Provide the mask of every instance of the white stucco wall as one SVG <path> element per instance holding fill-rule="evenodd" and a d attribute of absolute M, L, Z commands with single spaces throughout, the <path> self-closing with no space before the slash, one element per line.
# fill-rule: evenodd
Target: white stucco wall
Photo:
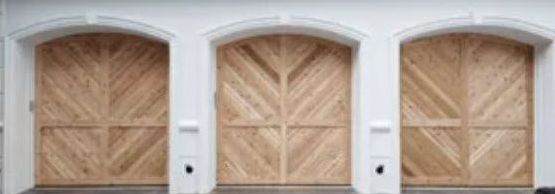
<path fill-rule="evenodd" d="M 202 38 L 201 33 L 221 25 L 231 24 L 245 19 L 276 15 L 296 15 L 313 17 L 335 22 L 368 33 L 369 38 L 365 40 L 364 54 L 361 58 L 363 62 L 359 68 L 361 73 L 358 97 L 363 100 L 357 105 L 360 109 L 358 121 L 361 130 L 369 130 L 371 122 L 384 121 L 395 122 L 396 91 L 400 88 L 391 81 L 397 70 L 393 67 L 390 55 L 392 38 L 394 34 L 409 27 L 456 16 L 467 15 L 496 15 L 516 18 L 555 30 L 555 1 L 549 0 L 510 1 L 492 0 L 452 0 L 447 2 L 442 0 L 400 1 L 334 1 L 330 0 L 320 1 L 270 1 L 187 1 L 169 0 L 163 1 L 141 0 L 17 0 L 7 0 L 7 20 L 4 30 L 9 33 L 47 19 L 67 15 L 98 14 L 113 15 L 131 18 L 168 30 L 177 35 L 176 48 L 176 64 L 174 68 L 175 88 L 172 99 L 174 99 L 171 120 L 175 121 L 188 120 L 199 120 L 200 108 L 210 103 L 209 98 L 203 98 L 198 92 L 206 84 L 198 81 L 203 79 L 199 73 L 202 64 L 200 44 Z M 542 184 L 555 185 L 555 165 L 539 164 L 543 171 L 553 173 L 544 173 L 546 177 L 536 177 L 536 180 L 543 180 Z M 172 154 L 188 155 L 187 142 L 175 141 L 181 138 L 172 138 Z M 536 149 L 536 154 L 542 154 L 549 158 L 545 161 L 555 161 L 555 155 L 550 147 L 555 147 L 555 141 L 551 141 L 552 146 L 544 146 Z M 352 183 L 368 193 L 369 188 L 361 185 L 367 185 L 370 180 L 370 176 L 365 176 Z M 369 147 L 370 133 L 362 133 L 361 141 Z M 555 137 L 555 128 L 548 128 L 541 134 Z M 211 163 L 203 162 L 199 170 L 210 168 Z M 554 85 L 542 86 L 547 89 L 555 90 Z M 201 190 L 206 190 L 212 183 L 206 183 Z M 399 185 L 399 180 L 385 184 Z M 177 165 L 178 160 L 171 160 L 181 170 L 181 164 Z M 361 172 L 369 172 L 372 170 L 364 167 Z M 364 163 L 369 162 L 369 157 L 361 161 Z M 554 68 L 545 68 L 552 72 Z M 4 92 L 0 92 L 1 100 Z"/>
<path fill-rule="evenodd" d="M 3 114 L 3 107 L 4 87 L 3 81 L 4 73 L 3 69 L 4 65 L 3 63 L 4 59 L 4 48 L 3 39 L 4 38 L 0 38 L 0 119 L 0 173 L 0 190 L 4 189 L 3 188 L 3 136 Z M 4 34 L 5 24 L 5 16 L 6 12 L 5 7 L 5 0 L 0 0 L 0 36 L 4 37 L 3 36 Z"/>

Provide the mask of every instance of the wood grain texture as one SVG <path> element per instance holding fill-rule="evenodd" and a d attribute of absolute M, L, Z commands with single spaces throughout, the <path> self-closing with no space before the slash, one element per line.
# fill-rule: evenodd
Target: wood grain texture
<path fill-rule="evenodd" d="M 61 182 L 69 184 L 94 183 L 108 183 L 104 178 L 104 171 L 107 165 L 103 155 L 102 138 L 102 128 L 96 127 L 77 128 L 71 127 L 59 128 L 61 127 L 43 127 L 39 137 L 41 140 L 40 149 L 37 155 L 40 160 L 38 164 L 37 172 L 39 184 L 55 184 Z"/>
<path fill-rule="evenodd" d="M 299 35 L 268 35 L 245 39 L 220 46 L 218 52 L 218 184 L 348 184 L 350 180 L 350 101 L 351 73 L 350 48 L 342 45 L 317 38 Z"/>
<path fill-rule="evenodd" d="M 111 33 L 93 33 L 67 36 L 44 43 L 36 47 L 37 73 L 36 91 L 37 97 L 37 151 L 37 184 L 42 186 L 55 185 L 95 185 L 118 184 L 167 184 L 167 148 L 168 76 L 168 50 L 165 44 L 137 36 Z M 64 150 L 61 145 L 68 146 Z"/>
<path fill-rule="evenodd" d="M 469 129 L 470 139 L 469 165 L 470 171 L 470 184 L 531 186 L 533 174 L 533 150 L 532 146 L 533 124 L 533 47 L 496 37 L 481 35 L 468 35 L 463 44 L 462 63 L 469 68 L 468 91 L 469 122 L 479 124 Z M 493 125 L 485 125 L 489 123 L 496 123 Z M 509 123 L 504 125 L 500 123 Z"/>
<path fill-rule="evenodd" d="M 403 156 L 402 161 L 403 169 L 403 182 L 417 182 L 423 184 L 447 184 L 460 182 L 463 172 L 462 156 L 464 157 L 462 151 L 463 143 L 460 138 L 463 133 L 460 128 L 454 128 L 438 127 L 434 128 L 426 127 L 420 127 L 418 128 L 404 129 L 402 135 L 402 146 Z M 437 183 L 438 180 L 442 182 Z"/>
<path fill-rule="evenodd" d="M 416 40 L 402 46 L 401 110 L 402 114 L 402 152 L 403 184 L 408 185 L 497 186 L 531 186 L 532 180 L 533 148 L 533 48 L 522 43 L 493 36 L 480 34 L 449 34 Z"/>

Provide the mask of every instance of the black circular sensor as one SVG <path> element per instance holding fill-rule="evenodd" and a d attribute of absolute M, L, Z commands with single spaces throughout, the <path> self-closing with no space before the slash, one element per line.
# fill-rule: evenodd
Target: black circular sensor
<path fill-rule="evenodd" d="M 378 175 L 382 175 L 383 174 L 385 169 L 383 168 L 385 168 L 384 165 L 379 165 L 375 170 Z"/>
<path fill-rule="evenodd" d="M 194 170 L 194 168 L 190 165 L 186 165 L 185 168 L 185 172 L 188 174 L 192 174 Z"/>

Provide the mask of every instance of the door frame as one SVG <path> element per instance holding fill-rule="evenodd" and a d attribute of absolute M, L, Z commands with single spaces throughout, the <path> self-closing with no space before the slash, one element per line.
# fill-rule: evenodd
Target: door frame
<path fill-rule="evenodd" d="M 199 99 L 207 99 L 208 103 L 199 104 L 199 117 L 198 128 L 201 129 L 198 135 L 198 151 L 191 151 L 200 153 L 188 157 L 195 158 L 201 171 L 199 179 L 198 191 L 205 193 L 209 192 L 217 186 L 217 138 L 215 101 L 216 83 L 217 74 L 216 69 L 216 54 L 218 46 L 240 39 L 262 35 L 281 33 L 300 34 L 319 37 L 352 47 L 352 78 L 351 113 L 352 117 L 351 124 L 351 186 L 358 191 L 369 193 L 369 173 L 360 173 L 369 171 L 369 155 L 364 147 L 368 147 L 369 132 L 365 133 L 365 123 L 361 122 L 361 116 L 365 115 L 364 109 L 360 108 L 362 104 L 367 104 L 368 99 L 360 98 L 361 75 L 363 64 L 367 64 L 367 56 L 360 53 L 368 52 L 369 39 L 366 32 L 336 22 L 310 17 L 283 14 L 254 18 L 249 18 L 228 24 L 219 25 L 199 32 L 200 52 L 201 56 L 199 73 L 201 78 L 200 83 Z"/>
<path fill-rule="evenodd" d="M 553 43 L 555 40 L 555 30 L 517 18 L 494 15 L 481 15 L 471 12 L 466 15 L 457 16 L 425 23 L 400 30 L 391 37 L 390 44 L 390 55 L 391 63 L 395 70 L 391 80 L 396 86 L 394 97 L 395 97 L 393 130 L 395 131 L 395 144 L 398 149 L 394 152 L 397 164 L 400 168 L 401 163 L 400 136 L 401 138 L 400 119 L 400 106 L 401 102 L 400 79 L 401 69 L 400 52 L 402 44 L 418 38 L 457 32 L 466 33 L 477 33 L 490 34 L 507 38 L 529 44 L 534 47 L 534 139 L 533 149 L 534 151 L 533 166 L 533 185 L 535 188 L 555 185 L 555 167 L 550 165 L 555 158 L 551 153 L 550 148 L 550 138 L 555 137 L 555 121 L 548 119 L 555 117 L 555 78 L 555 46 Z M 402 175 L 398 174 L 400 180 Z M 398 186 L 401 187 L 401 181 Z"/>
<path fill-rule="evenodd" d="M 111 32 L 136 35 L 159 40 L 169 45 L 170 62 L 169 67 L 170 71 L 169 78 L 170 108 L 173 103 L 172 87 L 175 82 L 172 73 L 175 67 L 175 59 L 173 55 L 177 39 L 172 32 L 142 22 L 138 19 L 133 19 L 117 16 L 87 14 L 83 15 L 71 15 L 52 18 L 20 28 L 8 34 L 4 39 L 4 57 L 5 101 L 4 112 L 9 113 L 4 115 L 4 161 L 3 166 L 4 172 L 3 183 L 4 187 L 2 193 L 9 194 L 16 194 L 35 187 L 35 127 L 34 122 L 35 112 L 30 110 L 34 108 L 35 94 L 35 66 L 34 49 L 37 44 L 56 38 L 74 34 L 94 32 Z M 174 133 L 172 129 L 173 119 L 171 118 L 173 109 L 169 109 L 170 120 L 168 129 L 170 138 Z M 168 161 L 171 168 L 171 156 Z M 172 171 L 168 170 L 170 176 Z M 169 153 L 173 152 L 170 148 Z"/>

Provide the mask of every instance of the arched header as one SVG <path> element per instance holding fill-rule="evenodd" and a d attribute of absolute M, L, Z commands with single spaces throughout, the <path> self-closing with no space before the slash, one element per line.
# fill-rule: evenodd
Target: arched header
<path fill-rule="evenodd" d="M 332 21 L 302 16 L 277 15 L 265 17 L 252 18 L 217 26 L 201 32 L 199 34 L 210 41 L 219 44 L 243 38 L 260 35 L 274 33 L 296 33 L 314 36 L 332 40 L 352 46 L 357 45 L 363 40 L 368 37 L 367 33 L 357 29 Z"/>
<path fill-rule="evenodd" d="M 465 16 L 453 17 L 425 23 L 406 28 L 395 33 L 394 36 L 401 42 L 409 41 L 417 38 L 442 34 L 456 32 L 467 32 L 482 33 L 496 35 L 516 40 L 522 42 L 534 45 L 543 44 L 550 41 L 555 38 L 555 30 L 550 28 L 529 22 L 519 19 L 500 16 L 481 16 L 471 13 Z"/>
<path fill-rule="evenodd" d="M 8 38 L 12 40 L 20 40 L 28 38 L 37 39 L 34 41 L 42 41 L 53 38 L 77 33 L 90 32 L 101 32 L 106 31 L 127 33 L 140 35 L 160 40 L 165 42 L 169 42 L 177 36 L 173 33 L 158 27 L 132 19 L 113 16 L 87 14 L 85 15 L 75 15 L 52 18 L 31 24 L 15 30 L 8 34 Z M 37 35 L 41 37 L 32 37 Z"/>

